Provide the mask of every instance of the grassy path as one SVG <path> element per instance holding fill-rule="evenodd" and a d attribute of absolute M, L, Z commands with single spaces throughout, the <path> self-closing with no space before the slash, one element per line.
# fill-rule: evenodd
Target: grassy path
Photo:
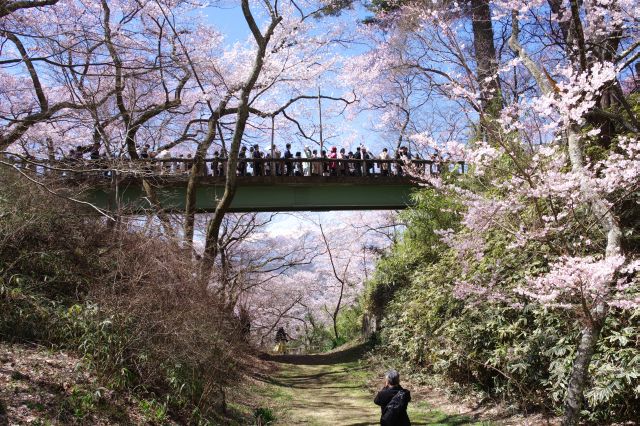
<path fill-rule="evenodd" d="M 269 358 L 279 363 L 280 367 L 278 371 L 272 378 L 265 394 L 273 404 L 273 409 L 279 425 L 333 425 L 354 426 L 375 425 L 379 424 L 380 409 L 372 403 L 374 392 L 367 387 L 370 377 L 370 372 L 358 362 L 363 348 L 356 347 L 345 351 L 322 355 L 295 356 L 291 355 L 273 356 Z M 409 405 L 409 414 L 413 425 L 460 425 L 475 424 L 463 416 L 449 415 L 432 409 L 418 397 L 414 397 L 414 401 Z"/>

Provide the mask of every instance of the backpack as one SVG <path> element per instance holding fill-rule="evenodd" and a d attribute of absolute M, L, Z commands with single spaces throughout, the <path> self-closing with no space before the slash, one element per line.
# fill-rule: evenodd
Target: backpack
<path fill-rule="evenodd" d="M 401 418 L 401 416 L 406 410 L 408 403 L 406 396 L 406 392 L 403 390 L 399 390 L 393 397 L 390 401 L 386 406 L 382 415 L 381 420 L 381 425 L 393 425 L 397 423 Z"/>

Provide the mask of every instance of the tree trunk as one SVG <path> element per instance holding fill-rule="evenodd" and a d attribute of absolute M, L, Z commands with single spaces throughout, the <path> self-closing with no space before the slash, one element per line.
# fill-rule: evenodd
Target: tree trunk
<path fill-rule="evenodd" d="M 476 62 L 478 83 L 480 88 L 481 96 L 481 104 L 482 110 L 481 115 L 487 115 L 487 118 L 498 118 L 503 105 L 500 87 L 498 77 L 498 63 L 496 57 L 496 53 L 489 0 L 471 0 L 472 16 L 472 24 L 473 40 Z"/>
<path fill-rule="evenodd" d="M 596 318 L 587 321 L 582 329 L 580 341 L 578 345 L 568 385 L 565 406 L 564 417 L 562 421 L 562 426 L 573 426 L 578 424 L 584 396 L 584 392 L 587 379 L 589 366 L 593 355 L 604 323 L 603 319 Z M 600 309 L 604 309 L 603 305 Z"/>
<path fill-rule="evenodd" d="M 333 321 L 333 326 L 335 338 L 336 346 L 338 343 L 339 335 L 338 330 L 337 321 L 339 313 L 341 307 L 341 303 L 343 298 L 345 282 L 341 280 L 340 283 L 341 285 L 339 298 L 337 303 L 332 317 Z"/>
<path fill-rule="evenodd" d="M 218 243 L 220 228 L 223 219 L 235 195 L 237 178 L 236 171 L 240 146 L 249 113 L 248 104 L 249 89 L 241 96 L 241 104 L 238 110 L 236 126 L 234 136 L 231 145 L 227 164 L 225 186 L 225 190 L 221 200 L 217 204 L 214 214 L 207 227 L 204 252 L 200 271 L 201 281 L 206 289 L 209 277 L 213 268 L 214 261 L 218 252 Z"/>
<path fill-rule="evenodd" d="M 202 175 L 202 171 L 206 168 L 205 160 L 207 151 L 215 138 L 216 132 L 217 117 L 212 117 L 208 123 L 208 129 L 207 136 L 203 142 L 199 145 L 194 156 L 193 165 L 190 172 L 186 194 L 185 207 L 184 241 L 190 245 L 193 243 L 195 219 L 196 193 L 197 185 L 197 178 Z"/>
<path fill-rule="evenodd" d="M 227 163 L 225 189 L 222 199 L 217 204 L 213 217 L 207 227 L 205 247 L 200 270 L 200 279 L 202 290 L 206 291 L 210 275 L 214 265 L 214 261 L 217 255 L 219 234 L 222 221 L 235 195 L 236 189 L 236 170 L 241 142 L 249 115 L 249 96 L 255 85 L 262 70 L 267 46 L 276 27 L 283 18 L 272 14 L 270 23 L 263 37 L 251 13 L 248 0 L 242 0 L 241 5 L 244 16 L 258 46 L 251 73 L 242 88 L 237 109 L 237 115 L 233 138 L 231 144 Z"/>
<path fill-rule="evenodd" d="M 595 307 L 585 313 L 589 322 L 582 331 L 582 336 L 576 354 L 569 382 L 565 404 L 564 425 L 573 425 L 578 424 L 585 386 L 588 376 L 588 370 L 600 333 L 608 312 L 606 304 L 599 302 Z M 608 205 L 606 201 L 590 184 L 588 179 L 580 179 L 580 195 L 595 217 L 601 230 L 606 233 L 607 239 L 605 254 L 606 258 L 618 256 L 622 253 L 622 231 L 618 219 Z M 532 59 L 519 43 L 518 39 L 519 27 L 516 10 L 512 14 L 512 32 L 509 42 L 509 46 L 519 57 L 535 79 L 542 93 L 552 95 L 556 89 L 554 83 L 545 70 Z M 572 172 L 585 173 L 584 149 L 581 140 L 581 127 L 573 121 L 566 124 L 565 136 Z M 575 26 L 582 24 L 576 15 Z M 583 32 L 579 30 L 575 32 L 579 35 Z"/>

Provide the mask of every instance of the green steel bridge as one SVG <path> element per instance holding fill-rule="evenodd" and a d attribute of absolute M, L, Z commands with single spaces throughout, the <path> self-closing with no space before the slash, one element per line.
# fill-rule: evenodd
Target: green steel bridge
<path fill-rule="evenodd" d="M 406 174 L 409 169 L 419 174 L 465 173 L 465 163 L 448 163 L 429 160 L 414 160 L 403 162 L 397 160 L 315 159 L 241 159 L 237 172 L 237 188 L 229 212 L 292 211 L 371 210 L 390 210 L 403 209 L 412 204 L 411 192 L 420 185 Z M 58 177 L 63 186 L 81 193 L 81 198 L 99 208 L 108 211 L 117 211 L 123 214 L 140 214 L 153 210 L 154 203 L 149 198 L 147 189 L 152 188 L 156 202 L 167 212 L 185 212 L 187 187 L 193 160 L 188 158 L 146 160 L 118 160 L 107 162 L 102 160 L 78 161 L 60 161 L 52 163 L 17 161 L 15 167 L 37 175 Z M 206 170 L 196 178 L 196 212 L 202 213 L 213 212 L 224 193 L 226 161 L 215 158 L 205 160 Z"/>
<path fill-rule="evenodd" d="M 237 189 L 229 210 L 232 212 L 285 211 L 375 210 L 405 209 L 411 203 L 411 192 L 417 185 L 407 178 L 394 176 L 382 177 L 371 177 L 277 176 L 238 176 L 237 181 Z M 130 177 L 121 179 L 116 190 L 106 181 L 102 184 L 93 181 L 84 194 L 85 200 L 100 208 L 112 211 L 116 209 L 130 214 L 141 213 L 151 208 L 151 203 L 143 187 L 142 178 Z M 157 200 L 165 210 L 173 212 L 183 212 L 185 208 L 187 178 L 155 176 L 146 179 L 155 189 Z M 196 212 L 214 212 L 217 202 L 224 193 L 224 177 L 198 177 L 196 191 Z"/>

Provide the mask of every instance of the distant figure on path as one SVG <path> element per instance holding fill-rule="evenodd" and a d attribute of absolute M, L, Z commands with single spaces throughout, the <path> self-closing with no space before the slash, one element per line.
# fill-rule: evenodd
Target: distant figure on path
<path fill-rule="evenodd" d="M 275 352 L 279 354 L 283 354 L 286 353 L 286 344 L 290 338 L 287 334 L 283 327 L 280 327 L 277 331 L 275 337 L 276 347 L 275 345 L 274 352 Z"/>
<path fill-rule="evenodd" d="M 381 407 L 381 418 L 380 422 L 381 426 L 410 426 L 411 424 L 407 412 L 407 407 L 411 399 L 410 391 L 402 388 L 400 385 L 400 377 L 398 372 L 392 369 L 387 372 L 385 376 L 385 385 L 383 389 L 379 391 L 373 402 Z"/>

